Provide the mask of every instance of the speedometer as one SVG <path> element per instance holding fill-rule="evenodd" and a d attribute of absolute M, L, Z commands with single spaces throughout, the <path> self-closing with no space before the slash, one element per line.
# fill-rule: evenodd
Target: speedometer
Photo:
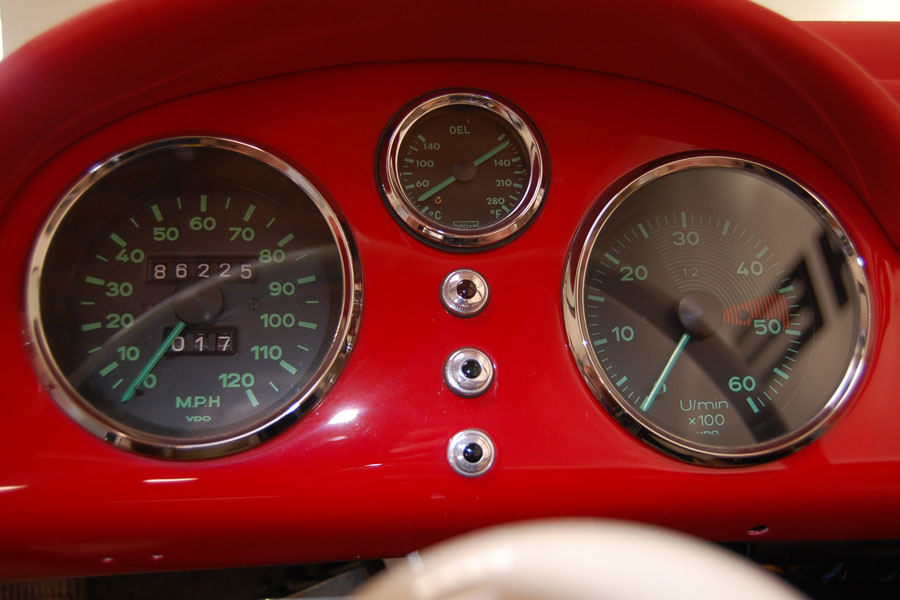
<path fill-rule="evenodd" d="M 32 333 L 42 352 L 36 359 L 56 400 L 92 432 L 122 447 L 166 457 L 201 458 L 231 453 L 254 445 L 292 424 L 327 391 L 347 356 L 356 329 L 360 298 L 359 270 L 349 234 L 319 188 L 289 164 L 254 146 L 217 138 L 179 138 L 149 144 L 119 155 L 93 170 L 66 195 L 50 217 L 32 257 L 27 310 Z"/>
<path fill-rule="evenodd" d="M 790 178 L 764 165 L 740 158 L 707 156 L 676 160 L 657 167 L 628 184 L 605 205 L 598 204 L 580 231 L 568 262 L 565 293 L 567 328 L 571 347 L 594 394 L 622 424 L 643 440 L 681 459 L 712 464 L 754 462 L 782 455 L 812 440 L 846 403 L 861 372 L 868 329 L 868 293 L 861 263 L 845 231 L 820 200 Z"/>

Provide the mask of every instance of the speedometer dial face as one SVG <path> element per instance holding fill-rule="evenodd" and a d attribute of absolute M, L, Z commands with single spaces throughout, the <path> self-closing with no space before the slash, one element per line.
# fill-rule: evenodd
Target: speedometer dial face
<path fill-rule="evenodd" d="M 495 245 L 522 231 L 541 206 L 547 187 L 546 152 L 536 131 L 524 115 L 507 102 L 482 93 L 459 91 L 428 96 L 402 112 L 389 127 L 379 158 L 381 188 L 388 206 L 403 225 L 426 242 L 459 249 L 474 249 Z"/>
<path fill-rule="evenodd" d="M 820 201 L 792 180 L 760 164 L 728 157 L 700 157 L 675 161 L 652 170 L 630 184 L 583 226 L 569 259 L 565 294 L 569 340 L 588 384 L 612 414 L 640 438 L 682 459 L 713 464 L 732 464 L 758 461 L 781 455 L 811 440 L 847 399 L 861 367 L 868 321 L 866 283 L 856 255 L 845 233 Z"/>
<path fill-rule="evenodd" d="M 43 352 L 39 360 L 57 400 L 89 429 L 118 445 L 166 457 L 199 458 L 234 452 L 258 443 L 292 423 L 324 394 L 345 359 L 356 325 L 360 276 L 348 235 L 321 192 L 303 175 L 276 157 L 248 145 L 216 138 L 171 139 L 141 147 L 109 161 L 76 185 L 52 215 L 33 255 L 28 307 L 30 324 Z"/>

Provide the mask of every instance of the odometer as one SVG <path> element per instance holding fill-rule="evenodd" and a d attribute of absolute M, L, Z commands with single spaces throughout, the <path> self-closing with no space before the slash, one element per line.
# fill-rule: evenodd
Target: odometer
<path fill-rule="evenodd" d="M 862 368 L 868 325 L 868 297 L 864 274 L 849 238 L 823 203 L 796 182 L 768 167 L 742 159 L 726 157 L 694 157 L 663 164 L 631 182 L 605 205 L 598 204 L 580 231 L 568 262 L 565 293 L 567 328 L 571 346 L 591 390 L 621 423 L 642 439 L 682 459 L 713 464 L 753 462 L 779 456 L 811 441 L 846 402 Z"/>
<path fill-rule="evenodd" d="M 95 433 L 122 447 L 173 458 L 200 458 L 234 452 L 264 440 L 294 421 L 324 394 L 345 359 L 355 329 L 359 300 L 359 272 L 348 234 L 321 191 L 292 166 L 270 154 L 246 144 L 214 138 L 181 138 L 145 145 L 109 160 L 76 184 L 52 214 L 33 254 L 28 299 L 29 323 L 42 352 L 38 359 L 54 396 L 66 410 Z"/>

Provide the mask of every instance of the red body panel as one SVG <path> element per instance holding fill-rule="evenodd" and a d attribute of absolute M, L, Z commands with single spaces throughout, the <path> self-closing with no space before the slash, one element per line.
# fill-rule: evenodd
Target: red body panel
<path fill-rule="evenodd" d="M 46 35 L 0 64 L 0 250 L 10 283 L 0 291 L 3 354 L 0 432 L 6 448 L 0 462 L 0 578 L 17 578 L 393 556 L 487 524 L 544 516 L 581 515 L 643 520 L 718 540 L 755 540 L 750 530 L 765 525 L 767 540 L 900 538 L 900 449 L 895 365 L 900 357 L 900 324 L 891 314 L 898 301 L 900 109 L 875 81 L 809 32 L 748 4 L 708 2 L 599 3 L 591 8 L 521 1 L 512 12 L 484 5 L 480 21 L 446 26 L 454 11 L 411 3 L 359 3 L 356 11 L 262 1 L 247 15 L 244 2 L 119 3 Z M 63 192 L 94 163 L 140 142 L 185 134 L 212 134 L 255 143 L 288 160 L 320 183 L 341 210 L 359 247 L 364 283 L 362 327 L 347 368 L 320 406 L 289 431 L 254 450 L 224 459 L 179 464 L 130 454 L 99 441 L 66 416 L 41 386 L 28 358 L 33 349 L 22 332 L 24 269 L 41 223 Z M 736 153 L 776 165 L 824 197 L 858 245 L 872 289 L 873 322 L 868 367 L 852 404 L 820 439 L 790 457 L 761 466 L 723 470 L 691 466 L 661 455 L 623 431 L 591 396 L 567 347 L 561 304 L 563 266 L 573 234 L 594 199 L 626 175 L 664 156 L 702 150 Z M 489 251 L 463 255 L 427 247 L 400 229 L 386 210 L 376 187 L 374 159 L 384 127 L 403 105 L 423 93 L 447 87 L 477 87 L 510 99 L 535 122 L 549 149 L 551 180 L 546 204 L 532 226 L 511 244 Z M 449 352 L 466 345 L 483 349 L 497 365 L 495 385 L 482 397 L 464 400 L 445 389 L 440 370 Z M 481 271 L 491 286 L 492 303 L 474 319 L 453 318 L 439 304 L 439 284 L 450 271 L 463 266 Z M 486 476 L 461 478 L 446 463 L 446 443 L 453 434 L 470 426 L 488 431 L 497 446 L 498 462 Z M 862 53 L 839 29 L 812 27 L 845 46 L 882 79 L 899 74 L 895 36 Z M 522 35 L 488 38 L 502 24 Z M 331 420 L 351 408 L 356 418 Z"/>

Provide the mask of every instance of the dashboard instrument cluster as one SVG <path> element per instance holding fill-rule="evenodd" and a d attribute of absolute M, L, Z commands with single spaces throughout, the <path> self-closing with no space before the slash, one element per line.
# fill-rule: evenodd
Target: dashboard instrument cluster
<path fill-rule="evenodd" d="M 365 36 L 333 31 L 324 55 L 313 38 L 259 16 L 303 58 L 269 60 L 252 32 L 234 42 L 248 50 L 246 73 L 189 41 L 183 56 L 136 54 L 126 81 L 102 65 L 99 89 L 76 89 L 69 111 L 9 98 L 34 125 L 10 129 L 10 139 L 40 141 L 19 158 L 5 148 L 0 246 L 15 283 L 3 291 L 6 399 L 0 408 L 0 428 L 10 449 L 0 468 L 0 510 L 20 517 L 0 538 L 0 575 L 53 576 L 231 565 L 398 555 L 477 526 L 541 516 L 600 516 L 653 522 L 721 541 L 898 537 L 900 451 L 890 426 L 900 415 L 892 394 L 900 327 L 888 314 L 896 299 L 900 210 L 883 200 L 885 148 L 900 140 L 900 109 L 876 94 L 846 92 L 892 126 L 863 158 L 848 151 L 866 145 L 863 111 L 838 110 L 810 91 L 838 79 L 863 80 L 781 22 L 757 24 L 756 36 L 805 51 L 779 67 L 743 48 L 716 38 L 717 19 L 703 15 L 643 57 L 580 56 L 555 34 L 537 50 L 518 42 L 494 51 L 468 33 L 479 61 L 439 54 L 398 59 L 388 45 L 363 61 L 364 40 L 388 40 L 393 26 L 367 25 L 363 14 L 352 17 Z M 47 74 L 32 91 L 58 89 L 52 74 L 91 60 L 93 49 L 53 61 L 26 50 L 0 70 L 0 85 L 35 61 L 47 61 Z M 712 73 L 722 65 L 683 41 L 700 32 L 747 69 L 729 79 L 693 78 L 696 68 Z M 72 36 L 133 29 L 160 9 L 145 7 L 98 25 L 73 23 Z M 734 92 L 742 77 L 770 86 L 781 68 L 809 79 L 764 98 Z M 610 35 L 636 11 L 603 3 Z M 837 64 L 818 78 L 805 67 L 812 59 Z M 726 21 L 762 9 L 716 7 Z M 857 511 L 858 519 L 834 523 L 833 511 Z M 173 30 L 202 20 L 198 6 Z M 660 73 L 661 55 L 685 64 Z M 217 27 L 248 31 L 230 16 Z M 158 65 L 183 65 L 168 79 Z M 325 24 L 332 8 L 310 17 Z"/>

